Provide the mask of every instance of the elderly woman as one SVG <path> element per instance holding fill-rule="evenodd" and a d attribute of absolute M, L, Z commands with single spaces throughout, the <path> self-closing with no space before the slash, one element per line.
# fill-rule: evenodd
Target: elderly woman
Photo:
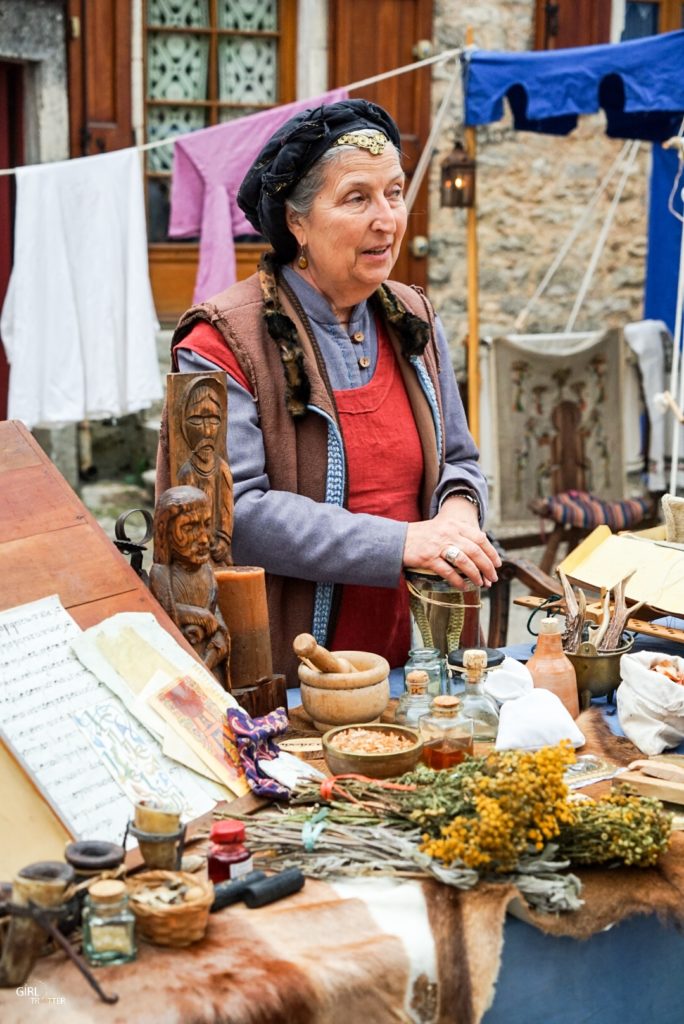
<path fill-rule="evenodd" d="M 275 667 L 297 681 L 291 643 L 298 632 L 311 632 L 329 648 L 375 650 L 397 666 L 405 661 L 410 643 L 408 596 L 401 576 L 404 565 L 432 570 L 460 590 L 470 581 L 485 587 L 495 581 L 499 557 L 481 529 L 487 493 L 475 445 L 469 435 L 442 328 L 422 291 L 388 280 L 404 235 L 407 219 L 397 126 L 383 109 L 364 100 L 349 100 L 297 114 L 274 134 L 248 172 L 237 200 L 253 226 L 273 245 L 255 275 L 185 313 L 173 337 L 174 366 L 183 371 L 223 368 L 228 376 L 228 454 L 234 481 L 234 562 L 266 568 Z"/>

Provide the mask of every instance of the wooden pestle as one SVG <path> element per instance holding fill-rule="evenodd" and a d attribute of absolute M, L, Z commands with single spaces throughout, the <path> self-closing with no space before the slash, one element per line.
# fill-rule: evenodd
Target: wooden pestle
<path fill-rule="evenodd" d="M 293 648 L 296 655 L 303 661 L 307 661 L 317 670 L 327 673 L 345 673 L 358 671 L 346 658 L 336 656 L 318 644 L 313 635 L 302 632 L 293 640 Z"/>

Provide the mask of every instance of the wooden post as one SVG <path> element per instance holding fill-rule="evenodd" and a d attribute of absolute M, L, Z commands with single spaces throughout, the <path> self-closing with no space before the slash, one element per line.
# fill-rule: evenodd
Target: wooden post
<path fill-rule="evenodd" d="M 468 422 L 470 431 L 476 443 L 480 442 L 480 381 L 479 358 L 479 308 L 477 221 L 477 184 L 474 205 L 467 210 L 467 295 L 468 317 L 467 358 L 468 404 Z M 476 133 L 474 127 L 465 127 L 464 136 L 466 152 L 472 159 L 476 159 Z M 469 26 L 466 31 L 466 45 L 472 45 L 474 41 L 473 29 Z"/>

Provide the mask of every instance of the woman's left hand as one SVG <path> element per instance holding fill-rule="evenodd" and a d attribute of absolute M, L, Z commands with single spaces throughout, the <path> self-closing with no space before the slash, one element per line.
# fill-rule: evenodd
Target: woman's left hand
<path fill-rule="evenodd" d="M 446 500 L 438 513 L 433 519 L 409 524 L 407 532 L 403 556 L 403 565 L 414 568 L 432 570 L 449 582 L 455 589 L 463 590 L 468 580 L 478 586 L 488 587 L 498 579 L 496 568 L 501 565 L 501 559 L 484 532 L 480 529 L 476 507 L 461 496 L 455 495 Z"/>

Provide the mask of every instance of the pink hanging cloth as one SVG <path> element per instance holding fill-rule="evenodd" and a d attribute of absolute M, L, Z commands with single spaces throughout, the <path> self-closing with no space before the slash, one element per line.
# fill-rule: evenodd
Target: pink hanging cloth
<path fill-rule="evenodd" d="M 236 281 L 234 237 L 255 232 L 236 203 L 237 192 L 246 172 L 270 136 L 292 116 L 302 110 L 348 99 L 347 89 L 335 89 L 317 97 L 283 105 L 194 132 L 174 143 L 169 234 L 172 238 L 200 237 L 198 271 L 193 298 L 193 302 L 201 302 L 218 293 Z"/>

